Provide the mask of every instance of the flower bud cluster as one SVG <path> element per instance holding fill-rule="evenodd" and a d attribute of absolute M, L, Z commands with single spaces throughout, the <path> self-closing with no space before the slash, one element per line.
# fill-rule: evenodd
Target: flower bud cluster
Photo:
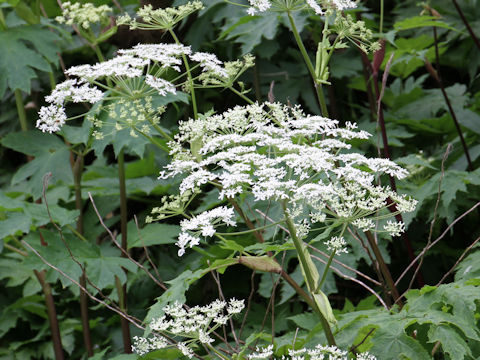
<path fill-rule="evenodd" d="M 83 4 L 78 2 L 73 3 L 69 2 L 62 3 L 62 15 L 55 18 L 56 21 L 60 23 L 64 23 L 68 25 L 78 25 L 85 29 L 89 29 L 92 23 L 100 23 L 105 25 L 109 23 L 109 15 L 112 11 L 112 8 L 106 5 L 102 5 L 98 7 L 91 3 L 87 3 Z"/>

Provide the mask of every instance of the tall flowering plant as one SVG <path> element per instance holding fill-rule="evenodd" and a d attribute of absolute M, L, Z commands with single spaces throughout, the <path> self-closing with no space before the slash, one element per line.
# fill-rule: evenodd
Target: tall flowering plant
<path fill-rule="evenodd" d="M 371 158 L 352 150 L 352 142 L 369 138 L 370 134 L 357 128 L 356 123 L 346 122 L 344 127 L 327 115 L 321 85 L 328 84 L 328 62 L 334 50 L 346 46 L 345 40 L 351 40 L 364 51 L 376 50 L 378 44 L 370 41 L 372 36 L 363 24 L 341 14 L 341 10 L 356 5 L 350 1 L 293 1 L 251 1 L 248 13 L 252 15 L 266 10 L 285 11 L 291 21 L 291 28 L 314 82 L 323 116 L 306 114 L 301 107 L 269 102 L 255 103 L 234 86 L 241 74 L 254 64 L 254 58 L 248 54 L 240 60 L 222 63 L 215 54 L 192 51 L 191 47 L 181 43 L 173 30 L 176 24 L 204 6 L 198 1 L 175 8 L 154 10 L 150 5 L 138 11 L 138 20 L 124 15 L 118 24 L 127 24 L 133 29 L 162 29 L 169 32 L 174 42 L 159 44 L 139 44 L 130 49 L 120 49 L 113 58 L 90 65 L 75 66 L 65 71 L 69 79 L 57 85 L 40 111 L 36 127 L 45 132 L 57 132 L 68 119 L 66 104 L 86 102 L 94 105 L 85 118 L 94 124 L 92 139 L 104 139 L 112 131 L 128 129 L 132 137 L 143 136 L 172 157 L 160 174 L 161 179 L 180 178 L 178 195 L 167 196 L 159 207 L 154 208 L 147 222 L 183 217 L 179 222 L 180 230 L 176 244 L 180 258 L 190 249 L 199 249 L 206 240 L 213 238 L 227 248 L 239 236 L 253 234 L 260 244 L 254 251 L 237 247 L 230 259 L 260 271 L 280 273 L 319 317 L 329 346 L 320 345 L 313 349 L 290 349 L 289 356 L 294 359 L 347 359 L 347 353 L 337 348 L 332 328 L 337 323 L 330 302 L 322 289 L 334 257 L 348 252 L 347 232 L 365 232 L 380 264 L 381 255 L 371 233 L 386 233 L 396 237 L 405 230 L 405 224 L 394 219 L 396 215 L 414 210 L 416 201 L 396 192 L 387 186 L 379 185 L 377 180 L 383 175 L 401 179 L 407 176 L 407 171 L 388 159 Z M 214 331 L 243 310 L 243 301 L 233 299 L 228 303 L 219 300 L 207 306 L 188 309 L 176 302 L 163 308 L 164 316 L 150 322 L 149 329 L 155 337 L 136 337 L 133 348 L 139 355 L 174 345 L 188 358 L 195 356 L 198 343 L 221 359 L 229 358 L 212 346 Z M 296 29 L 291 12 L 308 9 L 325 16 L 323 39 L 318 45 L 315 67 L 311 62 Z M 198 114 L 196 92 L 200 88 L 228 88 L 250 104 L 246 106 L 236 106 L 222 113 Z M 193 115 L 191 119 L 179 122 L 175 136 L 160 125 L 165 106 L 155 106 L 155 98 L 175 95 L 181 91 L 189 95 Z M 307 289 L 303 290 L 284 270 L 268 244 L 276 244 L 295 251 Z M 306 241 L 320 231 L 331 234 L 325 243 L 330 257 L 321 275 L 313 262 Z M 191 210 L 193 199 L 212 187 L 218 190 L 218 206 L 199 212 Z M 275 217 L 264 216 L 264 225 L 256 226 L 249 217 L 247 208 L 251 205 L 267 204 L 280 210 Z M 273 354 L 271 347 L 251 352 L 247 359 L 267 359 Z M 282 236 L 272 238 L 264 237 L 263 230 L 274 226 Z M 381 268 L 392 293 L 396 290 L 387 270 Z M 370 354 L 360 354 L 356 359 L 375 359 Z M 244 358 L 243 351 L 231 358 Z M 337 34 L 332 43 L 328 38 L 331 34 Z M 168 143 L 159 142 L 156 137 L 163 137 Z M 104 114 L 114 121 L 104 122 Z"/>

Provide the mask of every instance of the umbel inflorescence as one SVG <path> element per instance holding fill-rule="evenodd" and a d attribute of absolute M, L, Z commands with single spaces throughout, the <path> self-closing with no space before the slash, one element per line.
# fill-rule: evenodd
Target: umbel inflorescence
<path fill-rule="evenodd" d="M 178 88 L 184 89 L 187 82 L 187 76 L 182 70 L 182 64 L 185 58 L 192 62 L 191 71 L 194 75 L 192 87 L 222 87 L 229 86 L 249 67 L 253 66 L 253 59 L 252 55 L 246 55 L 243 59 L 223 64 L 214 54 L 202 52 L 193 52 L 190 47 L 180 44 L 139 44 L 130 49 L 119 50 L 118 55 L 109 60 L 91 65 L 86 64 L 72 67 L 66 70 L 66 74 L 72 78 L 56 86 L 51 95 L 46 97 L 46 101 L 51 105 L 41 107 L 36 126 L 44 132 L 58 132 L 67 119 L 65 104 L 71 102 L 76 103 L 87 102 L 93 104 L 103 101 L 104 103 L 112 99 L 114 104 L 104 108 L 113 113 L 132 114 L 131 109 L 120 109 L 122 104 L 119 98 L 124 100 L 124 105 L 140 99 L 144 99 L 138 107 L 145 110 L 137 116 L 130 116 L 126 118 L 118 118 L 116 129 L 128 127 L 134 132 L 147 132 L 149 121 L 156 124 L 155 114 L 163 112 L 164 108 L 156 109 L 151 106 L 151 96 L 160 96 L 175 95 Z M 98 138 L 102 136 L 101 122 L 97 117 L 90 118 L 97 128 L 96 133 Z M 116 108 L 112 112 L 112 106 Z"/>
<path fill-rule="evenodd" d="M 154 332 L 154 336 L 149 338 L 139 337 L 134 337 L 134 344 L 131 349 L 138 354 L 142 355 L 151 351 L 164 348 L 171 346 L 175 346 L 187 357 L 192 358 L 194 354 L 192 348 L 198 343 L 204 344 L 208 346 L 214 341 L 211 335 L 218 327 L 226 324 L 229 319 L 243 310 L 244 306 L 244 301 L 233 298 L 228 301 L 217 300 L 205 306 L 197 306 L 187 309 L 181 304 L 176 302 L 163 308 L 164 315 L 151 321 L 149 325 L 150 330 Z M 169 335 L 169 339 L 161 335 Z"/>
<path fill-rule="evenodd" d="M 232 199 L 245 194 L 252 194 L 255 201 L 272 201 L 282 203 L 288 215 L 297 222 L 298 236 L 303 238 L 315 223 L 340 224 L 351 224 L 363 231 L 376 229 L 375 220 L 389 218 L 397 213 L 413 211 L 416 201 L 396 193 L 386 186 L 375 185 L 376 176 L 385 174 L 401 179 L 407 175 L 407 171 L 388 159 L 372 158 L 351 151 L 350 141 L 354 139 L 368 139 L 369 133 L 357 129 L 355 124 L 347 122 L 345 128 L 339 126 L 338 121 L 319 116 L 306 115 L 299 106 L 290 107 L 276 103 L 264 103 L 242 107 L 238 106 L 221 114 L 201 117 L 180 123 L 179 132 L 169 145 L 173 159 L 160 174 L 160 178 L 170 178 L 180 174 L 184 176 L 179 186 L 180 194 L 190 191 L 196 191 L 207 183 L 219 188 L 219 199 Z M 182 230 L 177 243 L 179 255 L 183 255 L 185 248 L 198 245 L 202 237 L 211 237 L 215 235 L 215 226 L 220 224 L 235 225 L 235 215 L 233 209 L 222 207 L 205 212 L 181 223 Z M 383 231 L 395 236 L 404 230 L 404 223 L 389 221 L 375 231 Z M 396 212 L 378 213 L 387 207 L 387 198 L 396 206 Z M 339 238 L 328 245 L 340 252 L 343 239 Z"/>

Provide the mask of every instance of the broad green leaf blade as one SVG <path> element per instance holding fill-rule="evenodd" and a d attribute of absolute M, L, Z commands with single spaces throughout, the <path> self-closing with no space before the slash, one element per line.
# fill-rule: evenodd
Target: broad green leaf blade
<path fill-rule="evenodd" d="M 156 223 L 148 224 L 144 227 L 140 229 L 137 229 L 136 224 L 132 221 L 128 223 L 128 248 L 140 247 L 164 244 L 173 244 L 175 243 L 180 232 L 180 228 L 178 225 L 174 225 L 161 223 Z"/>
<path fill-rule="evenodd" d="M 20 212 L 10 212 L 6 214 L 4 219 L 0 218 L 0 240 L 10 235 L 14 235 L 18 232 L 26 233 L 29 232 L 32 221 L 31 217 L 27 216 Z"/>
<path fill-rule="evenodd" d="M 30 25 L 10 28 L 0 32 L 0 44 L 2 44 L 2 51 L 0 51 L 0 84 L 0 99 L 8 88 L 12 90 L 19 89 L 28 93 L 31 91 L 31 80 L 37 77 L 34 69 L 50 72 L 51 68 L 49 64 L 44 58 L 53 63 L 58 61 L 57 53 L 61 51 L 56 42 L 61 39 L 53 32 L 40 25 Z"/>
<path fill-rule="evenodd" d="M 469 349 L 468 345 L 465 341 L 465 339 L 460 336 L 458 332 L 451 327 L 442 324 L 438 326 L 433 326 L 429 328 L 428 334 L 429 342 L 433 343 L 440 342 L 442 346 L 443 351 L 449 354 L 452 359 L 459 360 L 463 360 L 466 355 L 472 356 L 471 350 Z"/>
<path fill-rule="evenodd" d="M 182 273 L 176 278 L 166 282 L 166 283 L 170 285 L 167 291 L 164 292 L 161 296 L 156 299 L 156 303 L 152 306 L 150 308 L 145 319 L 148 322 L 163 315 L 163 308 L 168 304 L 177 301 L 183 304 L 186 300 L 185 293 L 189 288 L 191 284 L 200 278 L 204 275 L 204 271 L 200 269 L 194 272 L 187 270 Z"/>
<path fill-rule="evenodd" d="M 446 23 L 437 19 L 436 17 L 432 16 L 415 16 L 396 22 L 394 25 L 395 30 L 399 31 L 401 30 L 405 30 L 422 27 L 430 27 L 432 26 L 449 29 L 449 30 L 458 31 L 458 30 L 452 27 Z"/>

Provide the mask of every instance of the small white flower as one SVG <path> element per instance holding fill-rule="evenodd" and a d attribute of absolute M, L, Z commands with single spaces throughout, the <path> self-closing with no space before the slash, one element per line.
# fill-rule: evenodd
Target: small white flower
<path fill-rule="evenodd" d="M 233 298 L 231 299 L 230 299 L 227 310 L 228 314 L 237 314 L 241 312 L 245 306 L 244 304 L 244 300 L 238 300 L 234 298 Z"/>
<path fill-rule="evenodd" d="M 265 348 L 261 348 L 257 347 L 256 350 L 256 352 L 249 355 L 247 357 L 249 360 L 254 359 L 269 359 L 273 354 L 273 345 L 270 345 Z"/>
<path fill-rule="evenodd" d="M 39 118 L 36 123 L 36 127 L 43 132 L 47 132 L 52 133 L 60 130 L 61 126 L 64 125 L 67 118 L 64 108 L 60 106 L 56 105 L 50 105 L 47 107 L 41 107 L 39 113 Z"/>

